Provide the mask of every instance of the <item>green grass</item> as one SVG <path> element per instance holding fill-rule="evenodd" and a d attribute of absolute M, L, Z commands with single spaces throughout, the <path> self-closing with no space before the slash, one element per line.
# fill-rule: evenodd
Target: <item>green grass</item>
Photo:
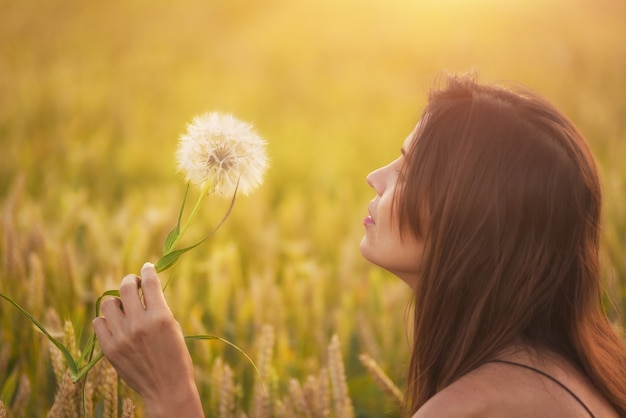
<path fill-rule="evenodd" d="M 619 0 L 476 1 L 448 0 L 243 1 L 189 0 L 171 3 L 113 1 L 89 4 L 67 0 L 48 2 L 8 0 L 0 3 L 0 142 L 1 263 L 0 291 L 14 297 L 40 319 L 49 307 L 71 320 L 84 340 L 90 333 L 94 299 L 105 290 L 116 287 L 124 274 L 138 271 L 144 261 L 157 261 L 162 241 L 174 224 L 185 187 L 173 161 L 177 138 L 194 115 L 215 109 L 251 122 L 268 141 L 271 166 L 264 185 L 251 196 L 238 199 L 230 219 L 211 241 L 181 261 L 167 276 L 172 280 L 166 295 L 186 334 L 207 333 L 222 336 L 254 354 L 254 342 L 263 324 L 272 324 L 277 332 L 273 366 L 278 386 L 284 389 L 290 376 L 301 380 L 321 369 L 330 337 L 337 333 L 342 343 L 350 392 L 358 416 L 392 416 L 397 413 L 369 378 L 357 358 L 365 346 L 363 332 L 373 335 L 377 360 L 400 386 L 408 359 L 404 313 L 411 294 L 400 281 L 361 260 L 358 248 L 367 203 L 374 194 L 364 181 L 368 172 L 394 159 L 425 102 L 425 92 L 438 71 L 478 69 L 483 80 L 516 80 L 541 92 L 568 114 L 587 136 L 598 159 L 605 193 L 603 244 L 604 273 L 608 291 L 622 310 L 626 300 L 626 101 L 625 90 L 626 58 L 626 6 Z M 43 337 L 6 303 L 0 303 L 0 345 L 7 353 L 0 357 L 0 388 L 10 388 L 13 377 L 26 374 L 33 386 L 25 416 L 39 416 L 51 406 L 55 388 Z M 197 361 L 203 393 L 209 397 L 205 376 L 218 355 L 234 366 L 235 378 L 247 393 L 254 373 L 243 357 L 216 342 L 194 342 L 189 344 Z M 217 223 L 229 202 L 212 200 L 188 241 Z M 618 309 L 610 313 L 623 322 Z"/>

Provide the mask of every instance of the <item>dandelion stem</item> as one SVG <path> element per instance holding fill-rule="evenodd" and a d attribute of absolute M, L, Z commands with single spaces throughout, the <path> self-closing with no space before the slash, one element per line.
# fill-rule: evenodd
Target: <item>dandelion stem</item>
<path fill-rule="evenodd" d="M 214 181 L 209 179 L 204 185 L 201 190 L 200 194 L 193 209 L 191 213 L 182 227 L 178 235 L 172 244 L 170 248 L 170 252 L 174 250 L 176 245 L 182 237 L 188 228 L 192 219 L 195 217 L 203 201 L 208 194 L 210 190 L 214 185 Z"/>

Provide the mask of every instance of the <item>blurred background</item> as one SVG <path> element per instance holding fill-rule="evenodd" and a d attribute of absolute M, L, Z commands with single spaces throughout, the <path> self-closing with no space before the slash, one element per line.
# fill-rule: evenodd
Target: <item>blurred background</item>
<path fill-rule="evenodd" d="M 401 144 L 418 119 L 430 84 L 440 71 L 477 71 L 482 81 L 516 81 L 537 90 L 563 110 L 586 135 L 598 159 L 605 193 L 603 267 L 611 318 L 622 323 L 626 288 L 626 5 L 622 0 L 317 0 L 207 0 L 108 2 L 5 0 L 0 2 L 0 179 L 2 273 L 0 291 L 13 296 L 37 317 L 69 319 L 77 330 L 79 343 L 89 335 L 95 297 L 116 285 L 126 272 L 137 272 L 145 260 L 158 260 L 162 240 L 173 225 L 185 189 L 182 177 L 175 169 L 174 153 L 177 139 L 194 116 L 207 111 L 227 112 L 253 124 L 268 143 L 271 166 L 263 187 L 249 197 L 239 197 L 229 221 L 209 243 L 179 263 L 172 273 L 168 297 L 185 330 L 224 336 L 252 353 L 260 328 L 268 323 L 276 330 L 272 370 L 278 394 L 291 376 L 301 380 L 323 367 L 330 336 L 340 336 L 349 389 L 357 416 L 398 416 L 393 401 L 386 401 L 356 357 L 368 351 L 401 388 L 407 361 L 406 308 L 411 296 L 403 283 L 361 260 L 358 250 L 367 203 L 374 195 L 364 180 L 367 173 L 397 157 Z M 0 305 L 0 387 L 4 403 L 23 416 L 41 416 L 53 403 L 56 386 L 45 341 L 5 302 Z M 209 370 L 219 356 L 233 364 L 242 410 L 249 408 L 253 373 L 243 359 L 216 343 L 191 343 L 207 400 L 213 395 L 201 369 Z M 228 202 L 211 201 L 193 234 L 200 236 L 219 220 Z M 28 407 L 17 405 L 20 382 L 30 381 Z"/>

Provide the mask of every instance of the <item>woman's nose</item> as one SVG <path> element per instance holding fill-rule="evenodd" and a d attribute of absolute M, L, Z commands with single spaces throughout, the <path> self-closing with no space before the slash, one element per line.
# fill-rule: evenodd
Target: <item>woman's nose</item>
<path fill-rule="evenodd" d="M 382 174 L 383 168 L 374 171 L 368 174 L 366 178 L 367 182 L 377 193 L 377 194 L 381 195 L 384 190 L 384 185 L 385 183 L 382 178 Z"/>

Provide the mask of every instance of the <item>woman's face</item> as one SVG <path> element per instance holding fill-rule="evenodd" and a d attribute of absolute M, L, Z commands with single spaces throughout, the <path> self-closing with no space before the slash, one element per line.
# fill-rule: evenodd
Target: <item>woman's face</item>
<path fill-rule="evenodd" d="M 389 164 L 367 175 L 368 184 L 376 191 L 376 196 L 369 204 L 369 215 L 364 219 L 365 235 L 361 241 L 360 248 L 362 255 L 369 261 L 384 268 L 404 280 L 409 286 L 414 287 L 420 272 L 422 262 L 423 248 L 423 240 L 417 239 L 408 225 L 399 225 L 397 211 L 392 211 L 392 203 L 395 190 L 402 180 L 399 176 L 405 153 L 409 150 L 415 131 L 407 137 L 402 147 L 402 156 Z"/>

